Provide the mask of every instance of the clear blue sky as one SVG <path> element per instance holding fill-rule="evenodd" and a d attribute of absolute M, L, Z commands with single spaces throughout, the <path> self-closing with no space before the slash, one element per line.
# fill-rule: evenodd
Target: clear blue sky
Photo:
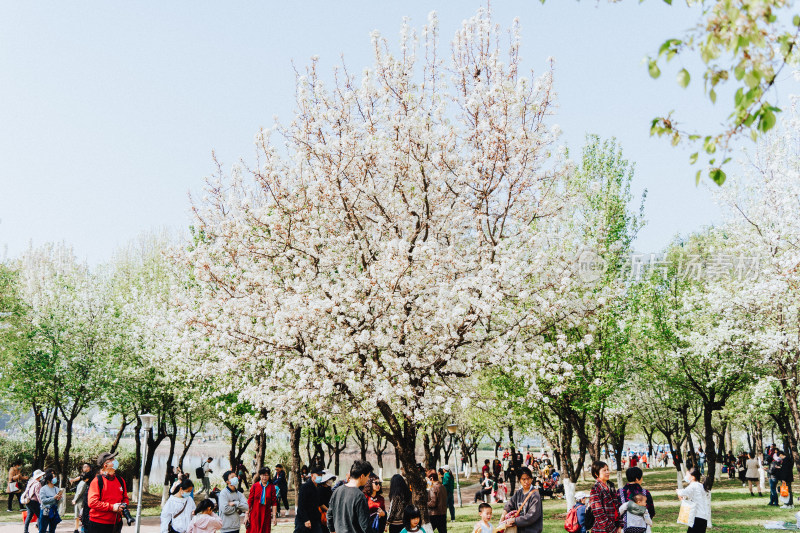
<path fill-rule="evenodd" d="M 289 117 L 293 104 L 293 61 L 301 67 L 317 54 L 325 70 L 336 64 L 341 53 L 355 73 L 370 62 L 369 32 L 375 28 L 395 41 L 403 16 L 410 16 L 414 25 L 421 26 L 432 9 L 439 11 L 443 41 L 448 43 L 456 27 L 482 4 L 478 2 L 322 2 L 8 2 L 0 3 L 0 246 L 13 258 L 32 242 L 65 241 L 92 264 L 106 260 L 118 246 L 145 230 L 162 227 L 184 228 L 190 221 L 188 191 L 200 191 L 203 178 L 213 172 L 212 149 L 227 168 L 239 158 L 253 160 L 255 132 L 272 124 L 272 116 Z M 649 119 L 672 108 L 712 125 L 720 113 L 702 99 L 697 81 L 685 91 L 674 82 L 675 65 L 657 81 L 651 80 L 640 61 L 667 37 L 678 35 L 697 22 L 697 14 L 684 6 L 669 7 L 660 2 L 550 0 L 544 7 L 536 0 L 493 1 L 495 20 L 507 27 L 516 15 L 521 19 L 524 40 L 522 52 L 526 65 L 541 73 L 547 57 L 555 57 L 559 111 L 554 120 L 564 131 L 563 140 L 576 156 L 588 131 L 618 138 L 628 158 L 637 164 L 635 190 L 649 189 L 646 211 L 649 222 L 635 245 L 642 251 L 657 251 L 675 235 L 711 223 L 718 216 L 706 190 L 694 186 L 694 170 L 687 164 L 687 153 L 648 136 Z"/>

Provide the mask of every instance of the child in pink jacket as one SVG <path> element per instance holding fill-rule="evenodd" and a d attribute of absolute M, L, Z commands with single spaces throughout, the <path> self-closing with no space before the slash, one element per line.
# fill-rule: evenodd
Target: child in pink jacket
<path fill-rule="evenodd" d="M 214 533 L 222 527 L 222 521 L 214 512 L 215 502 L 210 499 L 205 499 L 198 504 L 195 511 L 195 515 L 186 533 Z"/>

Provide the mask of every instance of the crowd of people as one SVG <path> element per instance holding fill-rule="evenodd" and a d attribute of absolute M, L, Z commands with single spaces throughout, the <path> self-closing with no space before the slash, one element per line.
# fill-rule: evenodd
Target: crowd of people
<path fill-rule="evenodd" d="M 294 533 L 447 533 L 448 519 L 455 520 L 455 478 L 447 465 L 436 470 L 417 465 L 427 484 L 426 509 L 417 508 L 404 473 L 392 476 L 386 497 L 382 481 L 367 461 L 355 461 L 344 480 L 317 466 L 303 467 L 295 504 Z M 194 471 L 201 488 L 195 493 L 195 480 L 177 468 L 171 469 L 170 495 L 161 510 L 161 533 L 238 533 L 243 522 L 248 533 L 270 533 L 283 509 L 289 511 L 287 474 L 282 465 L 261 468 L 250 481 L 248 469 L 242 463 L 222 474 L 223 488 L 210 486 L 213 458 L 209 457 Z M 542 533 L 542 499 L 565 497 L 560 475 L 545 451 L 539 456 L 512 450 L 504 451 L 503 458 L 485 459 L 473 501 L 478 505 L 479 518 L 472 533 L 497 533 L 512 527 L 519 533 Z M 575 493 L 575 504 L 566 516 L 565 529 L 571 533 L 650 533 L 656 511 L 651 494 L 642 486 L 643 468 L 650 467 L 646 455 L 637 453 L 625 454 L 627 484 L 617 489 L 610 480 L 611 469 L 604 461 L 593 462 L 590 470 L 595 482 L 590 491 Z M 77 485 L 72 500 L 75 510 L 75 533 L 119 533 L 125 520 L 132 524 L 125 480 L 116 474 L 119 464 L 115 453 L 102 453 L 95 464 L 83 463 L 77 476 L 67 481 Z M 53 469 L 37 470 L 28 477 L 22 474 L 19 460 L 10 466 L 8 510 L 12 511 L 14 499 L 27 510 L 23 533 L 29 533 L 30 524 L 35 520 L 40 533 L 53 533 L 60 520 L 59 507 L 66 495 Z M 793 461 L 773 444 L 757 459 L 754 453 L 723 457 L 724 471 L 733 479 L 736 473 L 752 495 L 761 494 L 760 475 L 769 477 L 770 506 L 792 507 Z M 676 491 L 682 504 L 678 521 L 688 526 L 688 533 L 703 533 L 711 524 L 710 493 L 703 481 L 704 456 L 701 449 L 695 454 L 696 466 L 688 460 L 684 487 Z M 497 528 L 492 524 L 493 504 L 504 504 Z M 426 516 L 431 532 L 425 531 L 422 518 Z M 660 454 L 655 456 L 656 465 L 662 460 Z"/>

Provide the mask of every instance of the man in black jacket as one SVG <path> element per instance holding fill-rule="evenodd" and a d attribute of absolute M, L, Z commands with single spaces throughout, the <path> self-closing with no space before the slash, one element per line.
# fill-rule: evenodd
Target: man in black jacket
<path fill-rule="evenodd" d="M 297 499 L 297 512 L 295 520 L 295 533 L 321 533 L 321 514 L 319 508 L 320 502 L 316 482 L 317 477 L 324 473 L 320 470 L 314 470 L 310 473 L 308 481 L 302 484 L 299 489 Z"/>
<path fill-rule="evenodd" d="M 288 485 L 286 475 L 282 464 L 277 464 L 275 467 L 275 484 L 278 489 L 278 515 L 280 515 L 281 507 L 282 502 L 287 514 L 289 509 L 288 496 Z"/>
<path fill-rule="evenodd" d="M 794 462 L 791 458 L 787 457 L 785 452 L 783 450 L 778 454 L 782 461 L 780 473 L 780 480 L 787 483 L 789 494 L 789 501 L 787 505 L 781 506 L 781 508 L 786 508 L 790 509 L 793 508 L 793 498 L 792 485 L 793 479 Z"/>

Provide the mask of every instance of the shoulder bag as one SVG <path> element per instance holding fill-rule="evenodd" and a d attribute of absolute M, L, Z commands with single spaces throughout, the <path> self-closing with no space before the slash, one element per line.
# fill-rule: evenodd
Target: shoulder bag
<path fill-rule="evenodd" d="M 185 501 L 183 508 L 176 514 L 170 519 L 168 526 L 168 532 L 171 533 L 180 533 L 172 527 L 172 521 L 183 513 L 185 509 L 188 504 L 188 500 L 186 503 Z"/>

